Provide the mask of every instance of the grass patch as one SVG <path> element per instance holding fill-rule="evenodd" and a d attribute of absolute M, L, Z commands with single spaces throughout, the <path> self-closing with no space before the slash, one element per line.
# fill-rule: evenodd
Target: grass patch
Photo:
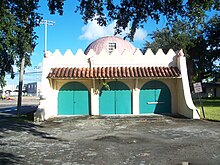
<path fill-rule="evenodd" d="M 220 121 L 220 98 L 204 98 L 203 97 L 202 102 L 204 109 L 206 119 L 213 120 L 215 120 Z M 202 109 L 199 102 L 199 99 L 194 99 L 195 106 L 199 109 L 200 109 L 201 118 L 203 118 Z"/>

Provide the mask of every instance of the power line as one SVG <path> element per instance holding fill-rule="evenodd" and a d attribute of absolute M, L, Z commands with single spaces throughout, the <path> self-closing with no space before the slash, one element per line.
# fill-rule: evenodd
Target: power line
<path fill-rule="evenodd" d="M 27 72 L 24 72 L 24 74 L 33 74 L 42 73 L 42 71 L 31 71 Z M 18 75 L 19 73 L 20 72 L 15 72 L 14 75 Z M 8 75 L 12 75 L 9 73 L 5 74 Z"/>

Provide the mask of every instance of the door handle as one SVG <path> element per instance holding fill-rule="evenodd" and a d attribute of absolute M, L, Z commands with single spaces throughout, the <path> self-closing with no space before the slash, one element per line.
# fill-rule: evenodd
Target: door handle
<path fill-rule="evenodd" d="M 162 104 L 166 102 L 164 102 L 147 102 L 147 104 Z"/>

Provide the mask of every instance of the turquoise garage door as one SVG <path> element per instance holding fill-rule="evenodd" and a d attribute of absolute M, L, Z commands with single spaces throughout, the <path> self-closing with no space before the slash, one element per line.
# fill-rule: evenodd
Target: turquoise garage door
<path fill-rule="evenodd" d="M 151 81 L 147 83 L 141 88 L 140 95 L 140 104 L 139 102 L 140 108 L 140 113 L 142 114 L 153 113 L 158 114 L 167 113 L 171 113 L 171 94 L 169 88 L 163 83 L 159 81 Z"/>
<path fill-rule="evenodd" d="M 128 86 L 121 82 L 116 81 L 108 83 L 110 90 L 107 90 L 104 86 L 101 90 L 99 100 L 99 106 L 100 114 L 131 114 L 131 91 L 128 87 Z"/>
<path fill-rule="evenodd" d="M 89 113 L 89 94 L 88 90 L 83 84 L 76 82 L 70 82 L 61 87 L 61 88 L 58 94 L 58 115 L 88 115 Z"/>

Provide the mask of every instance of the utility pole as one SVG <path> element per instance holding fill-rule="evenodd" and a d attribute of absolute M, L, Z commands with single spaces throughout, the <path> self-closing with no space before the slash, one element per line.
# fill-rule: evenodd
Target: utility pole
<path fill-rule="evenodd" d="M 37 84 L 36 89 L 36 95 L 39 96 L 39 90 L 38 92 L 39 87 L 38 78 L 38 70 L 42 68 L 39 66 L 34 66 L 34 68 L 36 71 L 36 84 L 37 82 L 36 86 Z"/>
<path fill-rule="evenodd" d="M 45 26 L 44 33 L 44 58 L 46 56 L 47 46 L 47 27 L 48 25 L 51 26 L 55 25 L 55 21 L 47 20 L 43 20 L 39 23 L 42 24 Z"/>

